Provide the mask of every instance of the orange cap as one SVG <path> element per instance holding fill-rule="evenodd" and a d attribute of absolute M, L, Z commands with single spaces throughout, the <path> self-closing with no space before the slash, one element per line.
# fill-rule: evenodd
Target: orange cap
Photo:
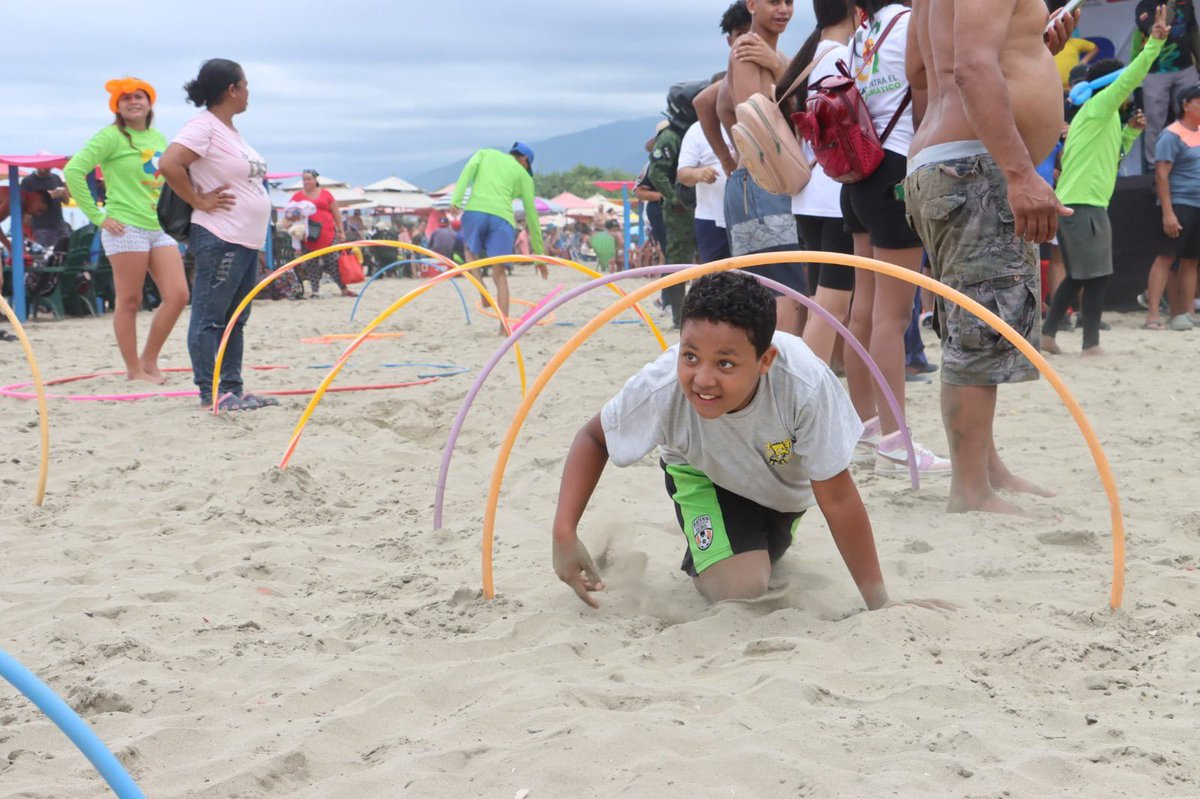
<path fill-rule="evenodd" d="M 150 84 L 138 78 L 127 77 L 109 80 L 105 85 L 105 90 L 110 93 L 109 107 L 113 113 L 117 113 L 119 100 L 122 95 L 130 94 L 138 90 L 145 91 L 152 105 L 156 99 L 156 92 Z"/>

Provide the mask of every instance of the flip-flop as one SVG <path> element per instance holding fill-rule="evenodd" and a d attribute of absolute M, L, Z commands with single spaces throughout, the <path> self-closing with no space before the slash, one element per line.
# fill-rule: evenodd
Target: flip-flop
<path fill-rule="evenodd" d="M 1142 328 L 1147 330 L 1162 331 L 1166 330 L 1166 324 L 1160 320 L 1156 320 L 1154 321 L 1148 321 L 1143 324 Z"/>
<path fill-rule="evenodd" d="M 217 413 L 227 411 L 240 411 L 249 409 L 242 401 L 242 399 L 231 393 L 226 393 L 219 398 L 217 405 Z M 200 409 L 205 410 L 210 409 L 212 404 L 211 399 L 200 401 Z"/>
<path fill-rule="evenodd" d="M 244 393 L 239 399 L 244 409 L 249 410 L 253 410 L 264 407 L 277 406 L 280 404 L 278 399 L 268 396 L 262 396 L 249 393 Z"/>
<path fill-rule="evenodd" d="M 0 330 L 0 341 L 9 342 L 14 342 L 18 340 L 18 337 L 9 332 L 4 330 Z"/>

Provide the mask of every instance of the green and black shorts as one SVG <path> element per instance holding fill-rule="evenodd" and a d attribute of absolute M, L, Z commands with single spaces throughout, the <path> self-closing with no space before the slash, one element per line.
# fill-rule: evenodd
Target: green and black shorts
<path fill-rule="evenodd" d="M 694 577 L 709 567 L 736 554 L 766 549 L 773 564 L 788 550 L 804 511 L 786 513 L 768 508 L 714 484 L 706 474 L 688 465 L 670 465 L 660 462 L 665 474 L 666 488 L 675 505 L 677 519 L 688 540 L 688 548 L 681 565 L 682 570 Z"/>

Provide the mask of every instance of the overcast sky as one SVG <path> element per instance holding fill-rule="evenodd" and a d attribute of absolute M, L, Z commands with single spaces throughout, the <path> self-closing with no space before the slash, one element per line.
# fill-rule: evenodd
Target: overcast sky
<path fill-rule="evenodd" d="M 148 80 L 158 91 L 155 126 L 169 139 L 196 110 L 185 103 L 182 86 L 208 57 L 230 58 L 243 64 L 250 84 L 250 108 L 235 121 L 245 138 L 264 155 L 272 171 L 296 171 L 309 167 L 352 183 L 365 183 L 392 174 L 415 174 L 464 156 L 482 146 L 508 145 L 515 139 L 534 141 L 616 120 L 650 116 L 662 110 L 666 90 L 672 82 L 702 78 L 724 68 L 728 51 L 717 25 L 730 0 L 606 0 L 602 2 L 511 0 L 453 0 L 261 3 L 252 1 L 208 0 L 202 3 L 2 0 L 6 68 L 0 72 L 0 154 L 26 154 L 41 150 L 69 155 L 111 119 L 103 86 L 109 78 L 131 75 Z M 812 30 L 811 4 L 798 0 L 796 15 L 780 47 L 792 54 Z"/>

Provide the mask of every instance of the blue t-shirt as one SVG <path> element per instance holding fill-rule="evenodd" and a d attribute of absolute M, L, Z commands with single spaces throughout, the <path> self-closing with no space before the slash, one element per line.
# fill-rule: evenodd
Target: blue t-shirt
<path fill-rule="evenodd" d="M 1161 132 L 1156 144 L 1155 160 L 1159 162 L 1172 162 L 1169 183 L 1172 203 L 1200 208 L 1200 131 L 1190 131 L 1177 121 Z"/>

